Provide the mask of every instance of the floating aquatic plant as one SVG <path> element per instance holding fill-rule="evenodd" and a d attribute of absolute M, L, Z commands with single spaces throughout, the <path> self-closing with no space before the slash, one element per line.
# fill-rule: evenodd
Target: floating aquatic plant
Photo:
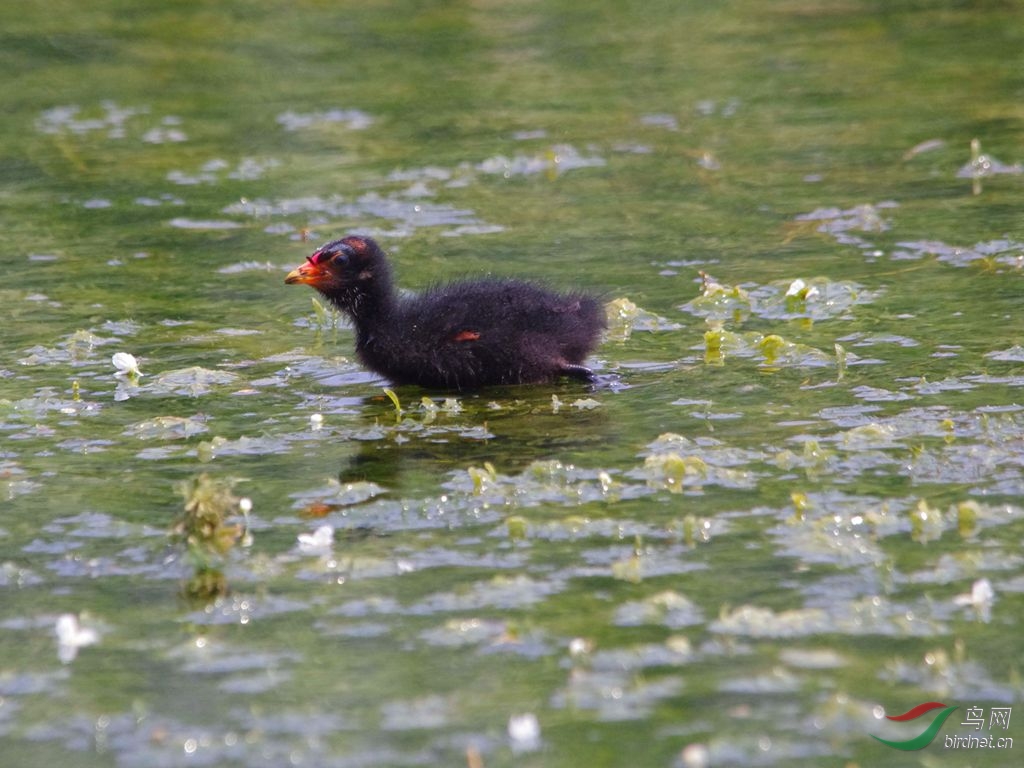
<path fill-rule="evenodd" d="M 790 342 L 788 342 L 780 336 L 773 334 L 763 337 L 758 344 L 764 356 L 765 363 L 770 366 L 774 366 L 782 353 L 786 352 L 789 347 L 796 347 Z"/>
<path fill-rule="evenodd" d="M 155 394 L 178 395 L 196 397 L 210 393 L 215 386 L 224 385 L 235 382 L 238 378 L 236 374 L 226 371 L 209 369 L 198 366 L 194 366 L 186 368 L 159 373 L 150 384 L 145 387 L 147 391 Z"/>
<path fill-rule="evenodd" d="M 688 514 L 683 518 L 682 525 L 682 530 L 683 540 L 686 545 L 691 547 L 696 545 L 698 542 L 703 543 L 710 541 L 711 533 L 711 521 L 707 518 L 699 518 L 692 514 Z"/>
<path fill-rule="evenodd" d="M 333 512 L 365 503 L 385 493 L 385 489 L 375 483 L 366 481 L 343 483 L 335 479 L 329 479 L 323 487 L 295 494 L 295 507 L 301 516 L 308 518 L 322 518 Z"/>
<path fill-rule="evenodd" d="M 433 399 L 424 395 L 421 399 L 420 407 L 424 411 L 423 424 L 432 424 L 436 419 L 438 414 L 442 412 L 452 416 L 463 411 L 463 406 L 457 398 L 447 397 L 439 404 Z"/>
<path fill-rule="evenodd" d="M 800 522 L 806 519 L 806 515 L 810 502 L 806 493 L 793 491 L 790 495 L 794 511 L 791 519 L 795 522 Z"/>
<path fill-rule="evenodd" d="M 498 480 L 497 473 L 494 465 L 489 462 L 485 462 L 482 468 L 472 466 L 467 469 L 467 473 L 473 482 L 473 494 L 480 495 L 497 484 Z"/>
<path fill-rule="evenodd" d="M 641 537 L 637 535 L 634 540 L 634 544 L 631 555 L 611 563 L 611 574 L 613 578 L 636 584 L 643 581 L 643 561 L 646 551 Z"/>
<path fill-rule="evenodd" d="M 848 355 L 844 347 L 836 342 L 834 349 L 836 358 L 837 374 L 837 379 L 841 381 L 844 377 L 847 364 Z"/>
<path fill-rule="evenodd" d="M 400 420 L 403 412 L 398 395 L 390 388 L 383 388 L 384 393 L 394 406 L 396 417 L 396 419 Z"/>
<path fill-rule="evenodd" d="M 759 638 L 792 638 L 824 633 L 836 630 L 826 611 L 815 608 L 803 608 L 787 610 L 777 613 L 769 608 L 746 604 L 738 607 L 734 610 L 727 606 L 723 606 L 718 619 L 709 625 L 714 632 Z"/>
<path fill-rule="evenodd" d="M 705 348 L 705 364 L 710 365 L 724 365 L 724 359 L 723 348 L 726 340 L 725 331 L 719 326 L 705 332 L 704 336 Z"/>
<path fill-rule="evenodd" d="M 680 308 L 693 314 L 715 320 L 740 322 L 751 313 L 752 301 L 748 292 L 741 287 L 721 284 L 705 272 L 701 271 L 700 276 L 702 280 L 700 296 L 683 305 Z"/>
<path fill-rule="evenodd" d="M 976 501 L 966 501 L 959 504 L 955 507 L 956 513 L 958 531 L 962 537 L 966 538 L 974 534 L 976 530 L 978 518 L 981 512 L 981 507 Z"/>
<path fill-rule="evenodd" d="M 680 493 L 687 483 L 701 485 L 701 481 L 708 476 L 708 465 L 700 457 L 692 455 L 683 456 L 675 452 L 647 456 L 644 463 L 644 469 L 650 485 L 664 488 L 673 493 Z"/>
<path fill-rule="evenodd" d="M 870 290 L 856 282 L 820 276 L 806 279 L 798 278 L 790 282 L 776 281 L 751 291 L 754 302 L 754 313 L 760 317 L 775 319 L 792 319 L 805 318 L 810 320 L 847 319 L 852 308 L 874 302 L 883 293 L 881 289 Z"/>
<path fill-rule="evenodd" d="M 236 482 L 232 479 L 215 479 L 204 473 L 179 484 L 177 489 L 185 499 L 183 514 L 170 529 L 172 538 L 185 546 L 194 566 L 194 574 L 183 586 L 182 593 L 191 599 L 208 600 L 227 594 L 228 585 L 222 569 L 227 555 L 245 535 L 245 526 L 228 521 L 239 514 L 246 516 L 251 506 L 249 500 L 236 497 L 232 490 Z"/>
<path fill-rule="evenodd" d="M 313 296 L 311 300 L 317 326 L 321 328 L 329 327 L 333 324 L 331 320 L 329 311 L 322 302 Z"/>
<path fill-rule="evenodd" d="M 207 431 L 205 423 L 206 418 L 200 415 L 187 417 L 169 416 L 159 416 L 130 425 L 125 429 L 124 433 L 146 440 L 155 439 L 162 439 L 166 440 L 187 438 Z"/>
<path fill-rule="evenodd" d="M 727 355 L 745 358 L 760 356 L 763 360 L 763 365 L 766 370 L 776 370 L 782 367 L 822 367 L 834 364 L 833 358 L 828 354 L 810 346 L 793 342 L 777 334 L 763 335 L 755 332 L 738 333 L 725 330 L 716 323 L 711 329 L 704 334 L 705 356 L 705 363 L 709 365 L 723 365 Z"/>
<path fill-rule="evenodd" d="M 610 340 L 625 341 L 635 332 L 649 332 L 673 330 L 681 329 L 681 325 L 661 317 L 641 308 L 627 298 L 622 297 L 609 302 L 604 306 L 608 323 L 607 335 Z"/>
<path fill-rule="evenodd" d="M 910 510 L 911 536 L 914 540 L 923 544 L 941 537 L 945 526 L 942 511 L 929 505 L 926 500 L 921 499 L 917 506 Z"/>
<path fill-rule="evenodd" d="M 513 540 L 523 540 L 527 538 L 529 530 L 528 522 L 525 517 L 518 515 L 514 515 L 507 517 L 505 522 L 509 538 Z"/>
<path fill-rule="evenodd" d="M 701 623 L 703 618 L 700 608 L 691 600 L 684 595 L 673 590 L 665 590 L 638 600 L 625 602 L 619 606 L 615 613 L 614 624 L 620 626 L 662 625 L 672 629 L 676 629 Z M 688 646 L 683 645 L 681 650 Z"/>

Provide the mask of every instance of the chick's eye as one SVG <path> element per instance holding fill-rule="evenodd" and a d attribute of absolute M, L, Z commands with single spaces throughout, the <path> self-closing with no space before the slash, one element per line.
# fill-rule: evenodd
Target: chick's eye
<path fill-rule="evenodd" d="M 340 266 L 344 266 L 348 264 L 349 260 L 349 255 L 342 251 L 334 255 L 331 260 L 333 264 Z"/>

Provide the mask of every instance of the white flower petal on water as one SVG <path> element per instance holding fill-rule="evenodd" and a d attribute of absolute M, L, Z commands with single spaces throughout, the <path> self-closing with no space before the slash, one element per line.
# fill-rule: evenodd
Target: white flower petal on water
<path fill-rule="evenodd" d="M 111 359 L 112 364 L 117 370 L 114 376 L 142 376 L 138 362 L 134 355 L 128 353 L 120 352 L 114 354 Z"/>
<path fill-rule="evenodd" d="M 955 604 L 961 606 L 968 606 L 977 609 L 982 609 L 990 606 L 994 600 L 995 594 L 990 581 L 986 578 L 981 578 L 974 582 L 970 593 L 958 595 L 953 598 Z"/>
<path fill-rule="evenodd" d="M 793 280 L 785 294 L 787 296 L 798 296 L 806 288 L 806 284 L 804 280 L 798 278 Z"/>
<path fill-rule="evenodd" d="M 65 664 L 70 663 L 76 656 L 79 648 L 94 644 L 100 639 L 95 629 L 81 627 L 77 617 L 73 614 L 63 614 L 58 618 L 55 628 L 58 645 L 58 656 L 61 662 Z"/>
<path fill-rule="evenodd" d="M 710 751 L 706 745 L 699 743 L 691 743 L 684 748 L 680 754 L 680 759 L 681 765 L 685 768 L 707 768 L 711 761 Z"/>
<path fill-rule="evenodd" d="M 334 534 L 334 528 L 329 525 L 323 525 L 318 528 L 311 534 L 299 534 L 297 538 L 299 550 L 304 553 L 310 554 L 321 553 L 330 550 L 333 544 Z"/>
<path fill-rule="evenodd" d="M 510 716 L 508 724 L 508 735 L 514 752 L 536 751 L 540 745 L 540 727 L 537 717 L 531 713 Z"/>

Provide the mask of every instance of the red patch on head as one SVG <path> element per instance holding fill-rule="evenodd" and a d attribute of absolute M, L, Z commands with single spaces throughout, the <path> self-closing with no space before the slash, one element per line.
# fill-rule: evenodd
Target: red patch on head
<path fill-rule="evenodd" d="M 453 337 L 453 341 L 457 342 L 474 341 L 480 339 L 480 333 L 477 331 L 467 330 L 463 330 L 456 333 Z"/>
<path fill-rule="evenodd" d="M 367 244 L 365 240 L 359 237 L 352 236 L 345 238 L 343 242 L 354 251 L 360 254 L 364 254 L 367 250 Z"/>
<path fill-rule="evenodd" d="M 315 265 L 327 262 L 339 252 L 343 252 L 350 255 L 366 256 L 370 250 L 370 245 L 366 239 L 356 236 L 349 236 L 323 245 L 307 258 L 310 263 Z"/>

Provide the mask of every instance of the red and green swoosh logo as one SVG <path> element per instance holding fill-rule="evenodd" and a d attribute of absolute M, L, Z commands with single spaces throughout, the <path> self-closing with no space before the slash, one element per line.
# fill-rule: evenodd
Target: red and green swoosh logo
<path fill-rule="evenodd" d="M 914 720 L 935 709 L 942 709 L 929 726 L 917 737 L 903 741 L 887 740 L 872 736 L 878 741 L 892 748 L 904 751 L 920 750 L 929 745 L 935 737 L 950 714 L 959 707 L 953 706 L 948 706 L 939 702 L 928 702 L 917 705 L 901 715 L 887 716 L 886 719 L 901 722 Z"/>

